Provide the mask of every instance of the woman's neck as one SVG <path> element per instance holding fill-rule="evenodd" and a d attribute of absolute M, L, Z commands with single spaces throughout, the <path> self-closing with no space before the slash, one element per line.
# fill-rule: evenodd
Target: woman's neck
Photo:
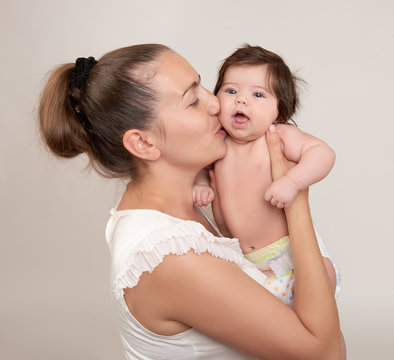
<path fill-rule="evenodd" d="M 216 231 L 201 213 L 194 207 L 192 195 L 192 187 L 197 174 L 195 173 L 170 171 L 168 172 L 160 172 L 160 176 L 149 175 L 142 178 L 138 181 L 130 183 L 123 195 L 118 207 L 119 210 L 134 209 L 153 209 L 183 220 L 192 220 L 200 223 L 209 231 L 215 235 L 217 235 Z M 171 174 L 173 176 L 163 176 L 165 175 Z"/>
<path fill-rule="evenodd" d="M 165 213 L 172 216 L 185 219 L 189 219 L 194 216 L 195 210 L 193 206 L 192 193 L 192 188 L 196 174 L 177 173 L 175 170 L 155 174 L 151 172 L 142 177 L 138 181 L 130 182 L 118 206 L 118 210 L 133 209 L 154 209 Z"/>

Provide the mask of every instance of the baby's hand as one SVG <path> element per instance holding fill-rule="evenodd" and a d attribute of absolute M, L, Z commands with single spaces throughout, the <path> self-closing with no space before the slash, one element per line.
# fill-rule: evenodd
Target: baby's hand
<path fill-rule="evenodd" d="M 272 205 L 281 208 L 289 208 L 300 189 L 297 186 L 288 176 L 285 175 L 277 180 L 275 180 L 267 190 L 264 197 L 265 200 L 271 202 Z"/>
<path fill-rule="evenodd" d="M 211 202 L 214 200 L 214 192 L 212 188 L 210 186 L 206 185 L 201 185 L 195 184 L 193 187 L 193 202 L 198 204 L 196 205 L 201 206 L 206 206 Z"/>

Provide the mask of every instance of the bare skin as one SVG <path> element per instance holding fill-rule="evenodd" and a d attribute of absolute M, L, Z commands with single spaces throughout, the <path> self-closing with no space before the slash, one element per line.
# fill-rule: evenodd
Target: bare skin
<path fill-rule="evenodd" d="M 267 246 L 288 234 L 284 212 L 279 210 L 290 205 L 297 192 L 324 178 L 332 168 L 336 154 L 321 140 L 300 130 L 296 126 L 280 124 L 276 126 L 286 158 L 296 163 L 284 176 L 273 181 L 270 172 L 271 167 L 265 135 L 271 126 L 278 118 L 279 112 L 278 108 L 279 100 L 271 89 L 267 65 L 234 65 L 226 70 L 221 87 L 217 95 L 221 103 L 220 120 L 229 135 L 226 140 L 227 152 L 225 158 L 215 163 L 215 176 L 219 195 L 221 199 L 223 216 L 228 229 L 228 235 L 238 238 L 245 254 Z M 209 189 L 200 186 L 202 190 L 194 192 L 198 205 L 201 198 L 198 192 L 209 193 Z M 200 185 L 204 184 L 204 176 L 197 178 L 196 183 Z"/>
<path fill-rule="evenodd" d="M 221 104 L 220 119 L 228 134 L 226 139 L 227 151 L 225 158 L 215 162 L 214 169 L 218 195 L 222 205 L 222 221 L 219 227 L 223 235 L 237 238 L 245 255 L 272 244 L 288 234 L 286 219 L 282 208 L 289 205 L 292 198 L 300 188 L 305 188 L 325 177 L 332 167 L 336 154 L 321 140 L 300 130 L 296 126 L 280 124 L 276 126 L 286 158 L 296 163 L 285 175 L 273 182 L 270 171 L 271 167 L 265 134 L 278 117 L 278 99 L 270 89 L 267 73 L 267 65 L 237 65 L 227 68 L 218 96 Z M 215 197 L 210 188 L 206 172 L 200 172 L 192 195 L 199 206 L 206 205 Z M 336 287 L 336 274 L 329 259 L 324 259 L 334 292 Z"/>
<path fill-rule="evenodd" d="M 242 144 L 235 142 L 230 138 L 226 138 L 227 148 L 226 157 L 215 164 L 215 176 L 217 184 L 217 190 L 221 201 L 223 216 L 226 220 L 227 227 L 231 235 L 239 239 L 242 251 L 246 254 L 266 246 L 288 234 L 285 215 L 283 210 L 272 206 L 270 202 L 264 201 L 265 191 L 272 182 L 269 155 L 265 135 L 258 139 Z"/>
<path fill-rule="evenodd" d="M 310 216 L 307 190 L 298 195 L 286 214 L 290 232 L 297 276 L 297 292 L 293 309 L 285 305 L 263 287 L 248 276 L 235 264 L 217 258 L 207 253 L 197 255 L 191 252 L 181 256 L 169 255 L 150 273 L 143 273 L 138 285 L 131 289 L 125 289 L 125 300 L 130 311 L 139 322 L 152 332 L 163 335 L 174 335 L 192 327 L 218 340 L 258 358 L 281 359 L 307 359 L 335 360 L 339 358 L 340 334 L 337 310 L 327 274 L 315 237 Z M 224 156 L 226 148 L 223 135 L 219 131 L 220 124 L 217 117 L 219 109 L 217 99 L 200 85 L 198 76 L 195 71 L 185 60 L 175 53 L 167 52 L 161 59 L 156 78 L 162 99 L 159 106 L 160 120 L 166 135 L 149 131 L 131 130 L 125 135 L 124 142 L 127 149 L 145 161 L 145 168 L 140 181 L 129 184 L 118 209 L 151 208 L 182 219 L 200 221 L 210 232 L 210 228 L 194 209 L 190 195 L 196 175 L 203 167 Z M 288 165 L 281 152 L 279 138 L 274 136 L 272 140 L 272 160 L 274 177 L 287 171 Z M 189 97 L 187 90 L 193 83 L 197 83 Z M 179 130 L 184 137 L 179 137 Z"/>

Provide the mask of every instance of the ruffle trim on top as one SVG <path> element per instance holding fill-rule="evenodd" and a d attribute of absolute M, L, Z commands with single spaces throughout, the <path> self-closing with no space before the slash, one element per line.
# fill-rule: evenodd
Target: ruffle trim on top
<path fill-rule="evenodd" d="M 164 256 L 171 254 L 182 255 L 192 250 L 197 254 L 208 252 L 212 255 L 227 261 L 233 262 L 239 266 L 255 267 L 244 258 L 240 249 L 237 239 L 215 237 L 200 224 L 192 221 L 182 221 L 182 223 L 169 226 L 152 232 L 143 238 L 132 248 L 123 261 L 123 265 L 115 277 L 113 284 L 113 289 L 116 299 L 122 304 L 126 311 L 128 311 L 124 298 L 124 289 L 136 286 L 143 272 L 148 271 L 150 274 L 163 260 Z"/>

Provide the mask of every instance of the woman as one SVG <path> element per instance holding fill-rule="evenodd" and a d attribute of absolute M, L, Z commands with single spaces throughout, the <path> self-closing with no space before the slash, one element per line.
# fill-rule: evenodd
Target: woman
<path fill-rule="evenodd" d="M 245 359 L 251 357 L 270 359 L 338 359 L 340 350 L 340 334 L 337 310 L 326 271 L 316 241 L 309 213 L 307 192 L 300 193 L 291 207 L 286 210 L 296 273 L 296 292 L 292 309 L 284 304 L 258 283 L 266 277 L 244 259 L 236 239 L 219 238 L 214 228 L 193 204 L 191 195 L 194 180 L 200 169 L 225 156 L 224 134 L 218 120 L 219 104 L 217 99 L 201 85 L 199 75 L 184 58 L 162 45 L 148 44 L 120 49 L 105 55 L 98 63 L 92 58 L 77 60 L 76 64 L 65 64 L 54 72 L 43 92 L 39 112 L 42 135 L 50 149 L 59 156 L 72 157 L 84 152 L 88 154 L 94 167 L 108 176 L 132 178 L 117 208 L 113 211 L 107 227 L 107 237 L 113 261 L 113 284 L 121 325 L 121 335 L 127 359 Z M 269 137 L 273 179 L 278 178 L 289 168 L 281 153 L 277 135 L 274 131 Z M 220 216 L 215 205 L 214 210 Z"/>

